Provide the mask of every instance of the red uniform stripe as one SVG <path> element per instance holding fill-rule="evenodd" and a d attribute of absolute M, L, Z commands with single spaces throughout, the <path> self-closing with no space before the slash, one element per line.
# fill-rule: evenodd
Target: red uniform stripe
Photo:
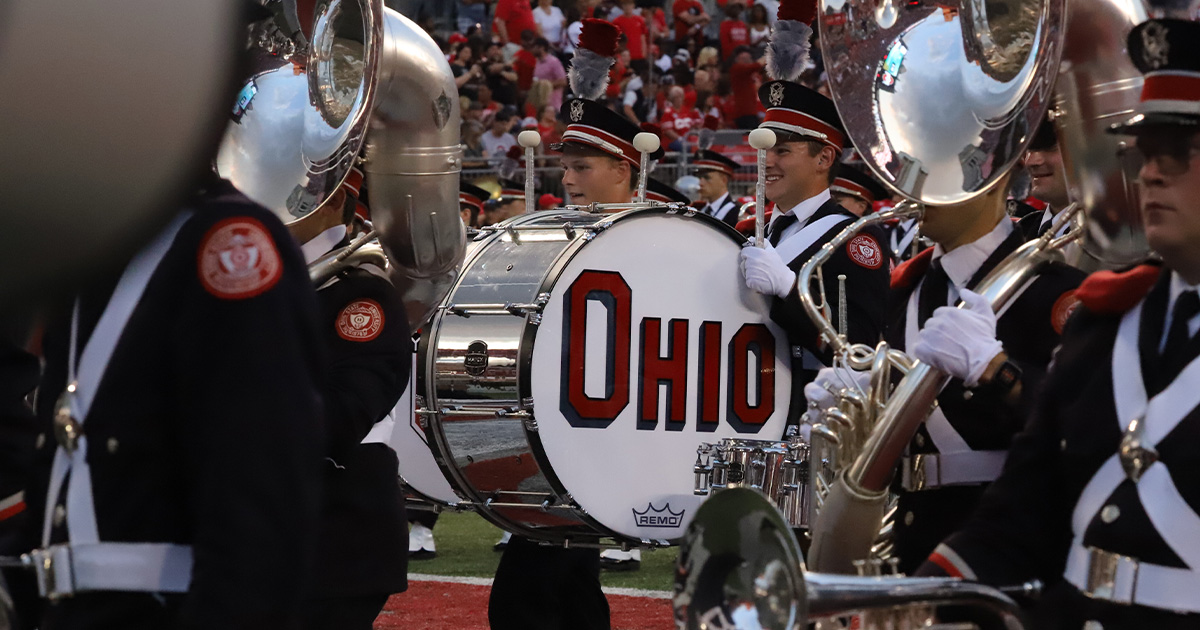
<path fill-rule="evenodd" d="M 939 553 L 935 552 L 929 556 L 928 560 L 939 567 L 951 577 L 960 578 L 960 579 L 964 577 L 960 570 L 951 562 Z"/>
<path fill-rule="evenodd" d="M 0 521 L 3 521 L 16 515 L 24 511 L 26 507 L 26 503 L 22 500 L 15 503 L 1 510 L 0 511 Z"/>
<path fill-rule="evenodd" d="M 836 148 L 841 149 L 845 144 L 845 137 L 838 129 L 819 119 L 799 111 L 783 108 L 769 108 L 766 113 L 763 123 L 776 122 L 802 128 L 827 135 L 827 142 Z"/>
<path fill-rule="evenodd" d="M 1161 100 L 1188 101 L 1200 101 L 1200 75 L 1189 73 L 1165 72 L 1146 74 L 1141 97 L 1142 102 Z"/>

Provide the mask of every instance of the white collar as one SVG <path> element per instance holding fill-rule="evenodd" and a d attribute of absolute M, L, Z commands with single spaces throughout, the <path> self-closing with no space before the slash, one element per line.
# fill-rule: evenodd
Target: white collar
<path fill-rule="evenodd" d="M 710 207 L 719 208 L 728 197 L 729 199 L 729 193 L 728 191 L 722 195 L 715 200 L 709 203 Z"/>
<path fill-rule="evenodd" d="M 1047 205 L 1042 214 L 1042 217 L 1039 223 L 1039 227 L 1053 221 L 1056 213 L 1051 206 Z"/>
<path fill-rule="evenodd" d="M 786 212 L 772 214 L 772 223 L 780 216 L 790 214 L 795 216 L 797 220 L 797 225 L 803 225 L 810 217 L 814 215 L 819 208 L 831 199 L 831 194 L 828 188 L 814 196 L 801 202 Z"/>
<path fill-rule="evenodd" d="M 343 225 L 336 225 L 322 232 L 307 242 L 301 245 L 302 252 L 305 258 L 307 264 L 311 264 L 318 259 L 336 247 L 346 237 L 346 227 Z"/>
<path fill-rule="evenodd" d="M 941 260 L 942 266 L 948 277 L 957 288 L 965 287 L 995 250 L 999 247 L 1014 229 L 1013 222 L 1006 217 L 1002 217 L 996 226 L 987 234 L 968 244 L 959 247 L 947 253 L 940 244 L 935 245 L 933 260 Z"/>

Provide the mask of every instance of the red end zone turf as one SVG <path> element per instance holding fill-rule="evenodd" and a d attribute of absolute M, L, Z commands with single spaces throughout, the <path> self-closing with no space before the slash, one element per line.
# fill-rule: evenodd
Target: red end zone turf
<path fill-rule="evenodd" d="M 412 581 L 407 592 L 392 597 L 374 625 L 375 630 L 488 630 L 487 607 L 490 587 L 446 582 Z M 613 630 L 670 630 L 674 628 L 670 600 L 618 595 L 608 595 Z"/>

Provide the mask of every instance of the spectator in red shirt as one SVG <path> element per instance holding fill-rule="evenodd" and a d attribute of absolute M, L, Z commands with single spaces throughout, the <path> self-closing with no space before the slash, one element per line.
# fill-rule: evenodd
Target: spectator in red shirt
<path fill-rule="evenodd" d="M 744 8 L 742 0 L 732 0 L 725 6 L 726 19 L 720 24 L 720 37 L 722 54 L 725 59 L 729 59 L 733 57 L 737 48 L 741 46 L 746 46 L 750 45 L 749 26 L 740 18 Z"/>
<path fill-rule="evenodd" d="M 531 87 L 534 77 L 534 72 L 538 61 L 536 56 L 532 50 L 536 36 L 535 32 L 529 30 L 521 31 L 520 40 L 522 48 L 515 53 L 512 66 L 517 75 L 517 89 L 522 94 L 527 93 Z M 523 97 L 519 96 L 519 100 Z"/>
<path fill-rule="evenodd" d="M 675 22 L 675 39 L 679 45 L 684 46 L 689 38 L 703 40 L 703 29 L 711 20 L 710 16 L 706 13 L 700 0 L 674 0 L 672 10 Z"/>
<path fill-rule="evenodd" d="M 761 71 L 763 66 L 761 61 L 755 61 L 746 47 L 736 50 L 729 72 L 732 97 L 731 115 L 737 129 L 754 129 L 758 124 L 759 102 L 757 98 L 757 93 Z"/>
<path fill-rule="evenodd" d="M 630 67 L 636 73 L 644 75 L 648 69 L 648 63 L 646 59 L 648 30 L 646 19 L 636 13 L 635 0 L 621 0 L 622 15 L 611 21 L 622 33 L 626 40 L 626 47 L 629 52 L 631 61 Z"/>
<path fill-rule="evenodd" d="M 699 128 L 703 122 L 703 117 L 694 107 L 694 100 L 690 102 L 686 99 L 685 90 L 679 86 L 672 86 L 668 92 L 669 105 L 661 118 L 662 135 L 667 140 L 669 150 L 676 151 L 681 150 L 682 145 L 681 138 L 694 128 Z"/>
<path fill-rule="evenodd" d="M 518 40 L 525 29 L 537 34 L 537 25 L 532 12 L 532 4 L 527 0 L 497 0 L 493 25 L 493 31 L 500 39 L 504 45 Z"/>

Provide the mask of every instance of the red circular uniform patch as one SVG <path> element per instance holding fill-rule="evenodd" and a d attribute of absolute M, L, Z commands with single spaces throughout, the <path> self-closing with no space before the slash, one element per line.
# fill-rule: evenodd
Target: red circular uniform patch
<path fill-rule="evenodd" d="M 352 302 L 342 309 L 338 316 L 336 323 L 337 332 L 341 338 L 350 341 L 365 342 L 375 339 L 381 333 L 384 323 L 383 308 L 376 302 L 369 299 L 360 299 Z"/>
<path fill-rule="evenodd" d="M 218 298 L 234 300 L 254 297 L 272 288 L 282 275 L 282 264 L 278 251 L 268 229 L 260 222 L 250 217 L 237 217 L 223 220 L 211 228 L 201 241 L 198 254 L 197 268 L 199 279 L 206 290 Z"/>
<path fill-rule="evenodd" d="M 847 251 L 851 259 L 858 264 L 869 269 L 877 269 L 882 265 L 883 259 L 882 249 L 874 238 L 865 234 L 860 234 L 852 239 L 847 246 Z"/>
<path fill-rule="evenodd" d="M 1057 299 L 1052 308 L 1051 317 L 1052 328 L 1059 334 L 1062 334 L 1065 325 L 1071 315 L 1080 304 L 1080 300 L 1076 297 L 1074 289 L 1065 293 Z"/>

